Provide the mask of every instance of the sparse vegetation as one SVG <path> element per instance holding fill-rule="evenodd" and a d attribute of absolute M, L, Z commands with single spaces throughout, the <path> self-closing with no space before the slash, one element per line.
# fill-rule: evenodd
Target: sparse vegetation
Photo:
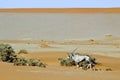
<path fill-rule="evenodd" d="M 14 59 L 14 63 L 13 61 L 14 65 L 19 66 L 27 66 L 28 65 L 28 61 L 25 57 L 22 57 Z"/>
<path fill-rule="evenodd" d="M 30 58 L 32 59 L 28 59 L 28 65 L 31 66 L 36 66 L 44 68 L 47 66 L 43 63 L 42 63 L 40 59 L 36 59 Z"/>
<path fill-rule="evenodd" d="M 105 37 L 111 37 L 113 35 L 109 34 L 105 34 Z"/>
<path fill-rule="evenodd" d="M 107 68 L 106 71 L 112 71 L 112 69 L 111 68 Z"/>
<path fill-rule="evenodd" d="M 93 39 L 89 39 L 89 41 L 94 42 L 92 41 L 96 41 Z"/>
<path fill-rule="evenodd" d="M 11 62 L 12 63 L 16 66 L 36 66 L 44 68 L 47 66 L 38 59 L 28 59 L 24 57 L 16 57 L 15 51 L 14 50 L 11 45 L 7 44 L 0 44 L 0 61 L 7 62 Z M 19 52 L 20 53 L 18 54 L 23 53 L 27 54 L 28 52 L 27 51 L 23 49 L 24 50 L 20 50 Z"/>
<path fill-rule="evenodd" d="M 28 54 L 28 51 L 24 49 L 23 49 L 19 51 L 18 54 L 22 53 L 27 54 Z"/>
<path fill-rule="evenodd" d="M 13 61 L 16 56 L 15 52 L 11 45 L 7 44 L 0 44 L 0 57 L 1 61 L 6 62 L 13 62 Z"/>
<path fill-rule="evenodd" d="M 58 58 L 59 62 L 60 60 L 60 65 L 63 66 L 75 66 L 75 61 L 71 59 Z"/>
<path fill-rule="evenodd" d="M 14 65 L 17 66 L 36 66 L 44 68 L 47 66 L 38 59 L 32 59 L 34 58 L 28 59 L 24 57 L 19 57 L 21 58 L 16 58 L 14 62 Z"/>

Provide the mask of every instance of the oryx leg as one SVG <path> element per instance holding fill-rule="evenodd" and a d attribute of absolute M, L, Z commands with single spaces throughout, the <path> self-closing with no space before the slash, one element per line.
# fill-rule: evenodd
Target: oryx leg
<path fill-rule="evenodd" d="M 90 64 L 87 65 L 87 70 L 88 68 L 92 69 L 92 65 Z"/>
<path fill-rule="evenodd" d="M 91 64 L 88 64 L 87 68 L 89 68 L 94 71 L 95 71 L 95 67 Z"/>

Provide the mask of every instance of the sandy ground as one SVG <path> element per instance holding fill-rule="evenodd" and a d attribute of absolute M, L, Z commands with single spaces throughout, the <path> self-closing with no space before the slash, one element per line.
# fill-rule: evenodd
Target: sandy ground
<path fill-rule="evenodd" d="M 120 59 L 107 57 L 103 56 L 91 55 L 97 58 L 98 63 L 99 62 L 103 64 L 99 66 L 95 66 L 99 69 L 103 69 L 100 71 L 92 71 L 90 70 L 84 71 L 81 69 L 80 68 L 78 69 L 75 67 L 66 67 L 60 66 L 59 61 L 57 59 L 60 57 L 66 57 L 67 52 L 41 52 L 39 53 L 22 54 L 20 55 L 22 56 L 29 57 L 29 58 L 33 57 L 35 58 L 39 58 L 44 62 L 47 64 L 47 68 L 31 67 L 13 66 L 13 64 L 0 62 L 0 70 L 1 80 L 32 80 L 41 80 L 39 79 L 46 80 L 69 80 L 80 80 L 78 79 L 87 80 L 87 79 L 94 80 L 119 80 L 120 78 L 119 76 L 120 72 L 120 64 L 117 63 L 120 63 Z M 110 68 L 114 71 L 105 71 L 106 68 Z"/>
<path fill-rule="evenodd" d="M 19 42 L 15 41 L 11 42 L 7 41 L 6 43 L 8 43 L 12 45 L 14 47 L 15 51 L 19 51 L 19 50 L 24 48 L 24 49 L 28 50 L 29 54 L 20 54 L 17 56 L 21 56 L 29 58 L 34 58 L 41 59 L 47 66 L 47 68 L 32 67 L 20 66 L 13 66 L 13 64 L 9 63 L 0 62 L 0 70 L 1 80 L 38 80 L 42 79 L 43 80 L 80 80 L 80 79 L 85 80 L 89 80 L 87 79 L 94 80 L 120 80 L 120 75 L 119 77 L 120 71 L 120 51 L 119 47 L 117 47 L 113 45 L 72 45 L 50 44 L 51 47 L 46 46 L 45 48 L 45 45 L 43 49 L 40 45 L 41 44 L 33 43 L 33 42 L 28 44 L 28 42 Z M 102 64 L 100 65 L 96 65 L 97 70 L 98 69 L 101 69 L 101 71 L 93 71 L 89 70 L 85 71 L 79 68 L 79 69 L 75 67 L 66 67 L 60 66 L 58 59 L 59 58 L 61 57 L 66 58 L 68 52 L 70 52 L 78 46 L 79 46 L 79 49 L 75 52 L 79 52 L 83 54 L 88 54 L 96 58 L 98 60 L 96 61 Z M 104 70 L 111 67 L 112 71 L 106 71 Z M 116 54 L 118 55 L 115 55 Z"/>

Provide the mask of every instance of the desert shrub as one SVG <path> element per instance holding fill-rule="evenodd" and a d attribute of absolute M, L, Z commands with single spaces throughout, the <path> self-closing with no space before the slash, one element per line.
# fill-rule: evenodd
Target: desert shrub
<path fill-rule="evenodd" d="M 14 59 L 13 63 L 15 64 L 13 65 L 20 66 L 27 66 L 28 64 L 28 60 L 24 57 L 21 57 Z"/>
<path fill-rule="evenodd" d="M 11 45 L 7 44 L 0 44 L 0 61 L 7 62 L 11 62 L 16 66 L 36 66 L 44 68 L 47 66 L 38 59 L 28 59 L 24 57 L 16 57 L 15 51 L 14 50 Z M 27 51 L 23 49 L 24 50 L 20 50 L 19 53 L 23 53 L 27 54 L 28 52 Z"/>
<path fill-rule="evenodd" d="M 23 49 L 19 51 L 18 54 L 22 53 L 27 54 L 28 54 L 28 51 L 24 49 Z"/>
<path fill-rule="evenodd" d="M 72 66 L 76 65 L 74 60 L 72 59 L 66 59 L 66 66 Z"/>
<path fill-rule="evenodd" d="M 15 52 L 11 45 L 7 44 L 0 44 L 0 57 L 1 61 L 8 62 L 13 62 L 14 58 L 15 56 L 16 58 L 16 56 Z"/>
<path fill-rule="evenodd" d="M 89 41 L 94 42 L 92 41 L 96 41 L 93 39 L 89 39 Z"/>
<path fill-rule="evenodd" d="M 34 63 L 35 59 L 33 58 L 29 59 L 28 62 L 29 66 L 34 66 Z"/>
<path fill-rule="evenodd" d="M 66 65 L 66 60 L 63 58 L 58 58 L 59 62 L 60 60 L 60 65 L 62 66 Z"/>
<path fill-rule="evenodd" d="M 109 34 L 105 34 L 105 37 L 111 37 L 113 35 Z"/>
<path fill-rule="evenodd" d="M 59 62 L 60 60 L 60 65 L 63 66 L 71 66 L 75 65 L 75 64 L 74 60 L 70 59 L 58 58 Z"/>
<path fill-rule="evenodd" d="M 47 66 L 43 63 L 42 63 L 40 59 L 30 59 L 29 62 L 30 63 L 29 66 L 36 66 L 44 68 Z"/>
<path fill-rule="evenodd" d="M 44 68 L 47 66 L 38 59 L 34 59 L 34 58 L 29 59 L 22 57 L 19 58 L 16 58 L 14 61 L 14 65 L 17 66 L 36 66 Z"/>
<path fill-rule="evenodd" d="M 0 56 L 0 61 L 2 61 L 2 56 Z"/>
<path fill-rule="evenodd" d="M 107 68 L 106 71 L 112 71 L 112 69 L 111 68 Z"/>

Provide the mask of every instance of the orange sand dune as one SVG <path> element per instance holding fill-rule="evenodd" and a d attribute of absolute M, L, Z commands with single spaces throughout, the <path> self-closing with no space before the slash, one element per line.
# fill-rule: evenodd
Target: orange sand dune
<path fill-rule="evenodd" d="M 26 57 L 32 58 L 32 57 L 36 58 L 40 58 L 42 60 L 46 63 L 50 64 L 50 63 L 54 64 L 58 64 L 58 58 L 62 58 L 60 57 L 66 58 L 67 54 L 67 52 L 43 52 L 39 53 L 32 53 L 24 55 Z M 119 63 L 120 63 L 120 59 L 116 58 L 104 57 L 106 56 L 91 55 L 93 56 L 98 60 L 96 61 L 100 63 L 103 64 L 99 66 L 98 64 L 98 66 L 101 68 L 105 68 L 103 69 L 108 68 L 112 68 L 114 70 L 120 70 L 119 66 L 120 68 L 120 64 L 116 64 Z"/>
<path fill-rule="evenodd" d="M 57 59 L 60 57 L 66 57 L 67 52 L 42 52 L 40 53 L 32 53 L 24 55 L 23 56 L 31 58 L 32 57 L 37 58 L 41 58 L 41 60 L 47 64 L 47 68 L 32 67 L 22 66 L 13 66 L 13 64 L 0 62 L 0 75 L 1 75 L 0 79 L 3 80 L 9 80 L 7 79 L 12 80 L 81 80 L 79 79 L 84 80 L 89 80 L 87 79 L 94 80 L 120 80 L 119 73 L 120 75 L 120 64 L 117 63 L 120 63 L 120 60 L 115 58 L 106 57 L 94 55 L 93 56 L 97 58 L 100 63 L 102 63 L 102 65 L 98 67 L 103 70 L 101 71 L 95 71 L 95 72 L 90 70 L 86 71 L 84 71 L 81 69 L 76 69 L 76 67 L 66 67 L 60 66 L 59 61 Z M 110 68 L 114 71 L 105 71 L 106 68 Z"/>
<path fill-rule="evenodd" d="M 0 9 L 0 12 L 8 12 L 11 13 L 9 12 L 14 13 L 120 13 L 120 8 L 14 8 L 12 9 Z"/>

